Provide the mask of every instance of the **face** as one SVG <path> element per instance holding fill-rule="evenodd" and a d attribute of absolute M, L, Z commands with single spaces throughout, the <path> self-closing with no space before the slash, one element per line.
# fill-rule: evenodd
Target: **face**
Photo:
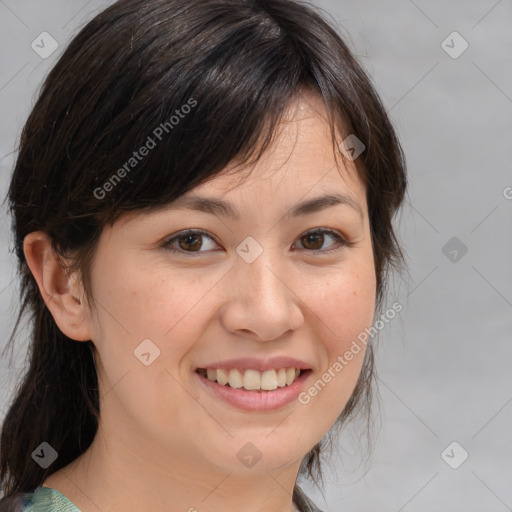
<path fill-rule="evenodd" d="M 223 173 L 162 209 L 149 213 L 127 214 L 102 233 L 90 272 L 95 308 L 89 312 L 90 335 L 96 347 L 102 399 L 101 408 L 102 421 L 114 435 L 160 465 L 194 464 L 226 471 L 247 471 L 258 458 L 253 471 L 269 471 L 298 462 L 326 433 L 343 410 L 355 386 L 364 358 L 364 346 L 348 360 L 346 354 L 359 333 L 371 325 L 374 316 L 376 282 L 365 190 L 351 161 L 346 168 L 336 167 L 325 108 L 315 96 L 305 96 L 293 105 L 275 144 L 249 172 Z M 192 209 L 191 201 L 206 197 L 227 203 L 239 216 L 230 216 L 221 208 Z M 340 196 L 340 201 L 294 211 L 302 203 L 327 195 Z"/>

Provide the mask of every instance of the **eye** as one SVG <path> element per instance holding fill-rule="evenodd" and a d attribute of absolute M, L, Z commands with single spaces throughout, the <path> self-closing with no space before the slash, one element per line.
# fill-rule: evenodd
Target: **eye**
<path fill-rule="evenodd" d="M 302 235 L 298 240 L 309 252 L 318 252 L 323 254 L 333 252 L 351 244 L 340 235 L 335 230 L 315 228 Z M 180 233 L 164 242 L 163 247 L 174 253 L 193 253 L 210 252 L 207 250 L 201 251 L 204 245 L 201 239 L 206 238 L 216 245 L 212 237 L 204 231 L 197 229 L 193 230 L 191 229 Z M 326 236 L 335 239 L 334 248 L 326 250 L 321 249 L 324 244 Z"/>
<path fill-rule="evenodd" d="M 198 250 L 203 247 L 203 243 L 199 240 L 203 237 L 213 241 L 213 240 L 204 230 L 187 230 L 165 242 L 164 247 L 172 252 L 176 253 L 199 252 L 203 252 Z M 179 243 L 179 249 L 176 249 L 176 243 Z"/>
<path fill-rule="evenodd" d="M 343 247 L 350 245 L 343 237 L 334 230 L 326 229 L 320 229 L 316 228 L 307 232 L 299 238 L 302 244 L 311 248 L 314 252 L 319 250 L 324 244 L 325 238 L 326 236 L 333 239 L 337 242 L 334 244 L 335 248 L 319 251 L 323 253 L 329 253 L 338 250 Z"/>

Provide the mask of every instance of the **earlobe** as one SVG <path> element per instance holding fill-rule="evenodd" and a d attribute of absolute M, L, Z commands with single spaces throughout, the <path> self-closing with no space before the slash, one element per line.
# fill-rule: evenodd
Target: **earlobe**
<path fill-rule="evenodd" d="M 51 236 L 42 231 L 37 231 L 29 234 L 25 237 L 23 247 L 26 260 L 32 274 L 37 283 L 42 297 L 60 330 L 69 338 L 79 341 L 83 341 L 91 339 L 90 329 L 87 312 L 83 298 L 83 289 L 75 275 L 68 273 L 62 264 L 52 246 Z"/>

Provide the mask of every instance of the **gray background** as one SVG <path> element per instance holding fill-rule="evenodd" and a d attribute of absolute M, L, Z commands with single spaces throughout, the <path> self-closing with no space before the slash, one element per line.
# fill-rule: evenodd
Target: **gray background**
<path fill-rule="evenodd" d="M 377 429 L 372 459 L 365 465 L 357 439 L 357 425 L 343 435 L 327 475 L 324 497 L 312 484 L 301 484 L 324 511 L 488 512 L 512 510 L 512 343 L 512 187 L 512 34 L 512 1 L 504 0 L 428 1 L 424 0 L 356 1 L 315 1 L 335 19 L 344 37 L 372 76 L 400 136 L 407 156 L 410 182 L 409 198 L 397 223 L 408 257 L 409 274 L 394 284 L 388 306 L 398 299 L 405 308 L 379 335 L 377 358 L 381 406 L 376 418 Z M 0 192 L 3 201 L 14 159 L 16 143 L 41 81 L 78 28 L 112 2 L 76 0 L 19 1 L 0 0 L 1 74 L 0 84 L 1 132 L 0 161 Z M 17 306 L 15 268 L 5 204 L 1 215 L 0 300 L 2 348 L 10 332 Z M 25 347 L 19 339 L 13 364 L 6 358 L 0 362 L 0 414 L 2 418 L 11 392 L 23 368 Z M 31 43 L 44 30 L 58 42 L 59 48 L 45 60 L 32 50 Z M 451 58 L 463 49 L 463 41 L 452 36 L 442 43 L 455 30 L 470 46 L 458 58 Z M 456 470 L 449 466 L 460 463 L 463 449 L 470 455 Z"/>

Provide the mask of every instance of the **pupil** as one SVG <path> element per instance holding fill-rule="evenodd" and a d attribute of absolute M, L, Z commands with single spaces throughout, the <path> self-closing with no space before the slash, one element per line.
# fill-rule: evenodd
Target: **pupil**
<path fill-rule="evenodd" d="M 323 235 L 317 234 L 308 234 L 310 235 L 306 235 L 307 244 L 311 243 L 311 239 L 318 239 Z M 320 244 L 320 248 L 321 246 L 323 244 Z M 314 241 L 313 244 L 314 246 Z"/>
<path fill-rule="evenodd" d="M 189 240 L 195 238 L 197 243 L 198 241 L 199 243 L 199 239 L 198 235 L 192 234 L 191 235 L 187 235 L 183 238 L 185 241 L 185 245 L 189 244 Z M 201 245 L 201 243 L 192 244 L 192 246 L 199 246 L 195 248 L 199 248 Z M 184 248 L 187 249 L 187 247 Z"/>

